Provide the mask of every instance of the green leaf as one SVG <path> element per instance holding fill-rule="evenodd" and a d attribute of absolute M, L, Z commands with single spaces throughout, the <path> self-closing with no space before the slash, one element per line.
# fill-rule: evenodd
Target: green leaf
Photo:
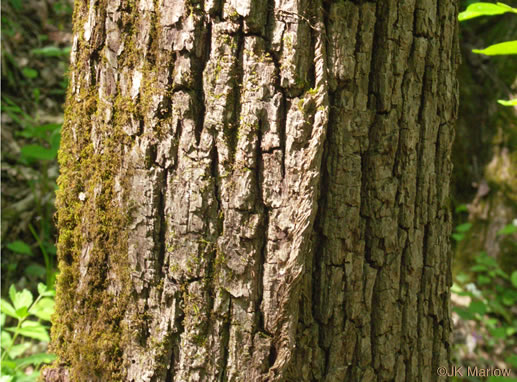
<path fill-rule="evenodd" d="M 44 160 L 54 160 L 57 155 L 57 150 L 52 148 L 53 149 L 48 149 L 42 146 L 38 145 L 30 144 L 32 145 L 26 145 L 21 148 L 21 153 L 22 157 L 29 159 Z"/>
<path fill-rule="evenodd" d="M 481 252 L 475 259 L 476 263 L 483 264 L 493 267 L 497 267 L 497 261 L 492 257 L 488 256 L 485 252 Z"/>
<path fill-rule="evenodd" d="M 490 376 L 487 382 L 517 382 L 517 378 L 510 377 L 496 376 Z"/>
<path fill-rule="evenodd" d="M 494 4 L 490 3 L 479 2 L 469 5 L 466 10 L 460 13 L 458 17 L 459 21 L 463 21 L 482 16 L 490 16 L 503 14 L 509 12 L 516 12 L 513 8 L 505 4 L 501 3 Z"/>
<path fill-rule="evenodd" d="M 2 376 L 0 376 L 0 382 L 12 382 L 14 377 L 15 376 L 4 375 Z"/>
<path fill-rule="evenodd" d="M 12 342 L 12 338 L 10 334 L 6 331 L 2 330 L 1 333 L 1 346 L 3 349 L 7 349 L 11 346 Z"/>
<path fill-rule="evenodd" d="M 37 288 L 39 296 L 40 295 L 45 295 L 43 294 L 47 291 L 47 287 L 46 285 L 42 283 L 38 283 Z"/>
<path fill-rule="evenodd" d="M 19 319 L 23 319 L 27 317 L 29 315 L 28 310 L 29 309 L 25 306 L 23 306 L 16 310 L 16 314 Z"/>
<path fill-rule="evenodd" d="M 38 353 L 15 361 L 17 365 L 19 368 L 23 368 L 29 366 L 29 365 L 33 365 L 37 367 L 41 364 L 44 363 L 48 363 L 46 364 L 53 362 L 56 358 L 57 357 L 53 354 L 43 353 Z"/>
<path fill-rule="evenodd" d="M 1 312 L 6 314 L 14 318 L 18 318 L 17 314 L 16 316 L 16 311 L 12 305 L 10 303 L 3 299 L 1 299 L 0 302 L 0 306 Z"/>
<path fill-rule="evenodd" d="M 49 142 L 52 148 L 52 150 L 55 150 L 57 154 L 57 151 L 59 148 L 60 143 L 61 135 L 59 130 L 55 130 L 52 134 Z"/>
<path fill-rule="evenodd" d="M 498 321 L 497 319 L 488 319 L 484 321 L 487 327 L 492 328 L 493 328 L 497 325 Z"/>
<path fill-rule="evenodd" d="M 460 204 L 462 205 L 458 205 L 455 209 L 456 214 L 457 213 L 464 212 L 468 212 L 468 209 L 466 204 Z"/>
<path fill-rule="evenodd" d="M 482 272 L 487 271 L 487 267 L 484 265 L 479 265 L 479 264 L 470 268 L 472 272 Z"/>
<path fill-rule="evenodd" d="M 39 264 L 34 263 L 29 265 L 25 268 L 25 274 L 29 276 L 38 277 L 44 277 L 46 274 L 46 269 L 42 266 Z"/>
<path fill-rule="evenodd" d="M 503 271 L 499 268 L 498 267 L 495 271 L 496 275 L 497 275 L 502 278 L 506 280 L 510 280 L 510 277 Z"/>
<path fill-rule="evenodd" d="M 19 240 L 15 241 L 7 244 L 7 248 L 13 252 L 28 255 L 32 255 L 31 249 L 29 245 Z"/>
<path fill-rule="evenodd" d="M 454 240 L 459 242 L 459 241 L 463 240 L 465 235 L 464 234 L 454 233 L 451 235 Z"/>
<path fill-rule="evenodd" d="M 502 105 L 505 106 L 517 106 L 517 99 L 512 99 L 514 100 L 498 100 L 497 102 Z"/>
<path fill-rule="evenodd" d="M 41 93 L 39 88 L 35 88 L 32 93 L 35 101 L 37 103 L 39 102 L 40 96 Z"/>
<path fill-rule="evenodd" d="M 6 318 L 6 314 L 2 313 L 0 315 L 0 327 L 3 327 L 5 323 Z"/>
<path fill-rule="evenodd" d="M 48 333 L 46 328 L 39 323 L 34 321 L 25 321 L 22 325 L 22 327 L 17 329 L 15 328 L 7 328 L 5 329 L 13 333 L 16 331 L 21 335 L 41 341 L 45 342 L 49 342 L 50 340 Z"/>
<path fill-rule="evenodd" d="M 468 231 L 472 227 L 472 223 L 464 223 L 462 224 L 457 226 L 455 229 L 457 232 L 464 233 Z"/>
<path fill-rule="evenodd" d="M 511 322 L 511 318 L 509 313 L 508 310 L 503 307 L 498 301 L 494 300 L 488 300 L 490 308 L 492 311 L 502 316 L 507 322 Z"/>
<path fill-rule="evenodd" d="M 483 316 L 486 313 L 487 309 L 486 305 L 482 301 L 474 300 L 472 300 L 468 308 L 468 309 L 471 313 L 475 313 L 479 314 Z"/>
<path fill-rule="evenodd" d="M 10 350 L 9 351 L 9 356 L 12 360 L 13 359 L 17 358 L 27 351 L 32 345 L 30 342 L 23 342 L 23 343 L 12 346 Z"/>
<path fill-rule="evenodd" d="M 31 374 L 26 375 L 26 374 L 20 375 L 22 376 L 18 376 L 17 375 L 16 382 L 37 382 L 39 377 L 40 371 L 38 370 L 33 370 Z"/>
<path fill-rule="evenodd" d="M 38 283 L 38 292 L 40 296 L 45 297 L 50 297 L 55 296 L 55 291 L 51 289 L 47 289 L 49 288 L 44 284 L 42 283 Z"/>
<path fill-rule="evenodd" d="M 454 307 L 453 310 L 454 311 L 459 315 L 461 319 L 466 320 L 474 320 L 475 318 L 474 314 L 468 310 L 464 308 L 458 307 Z"/>
<path fill-rule="evenodd" d="M 51 316 L 54 312 L 54 300 L 50 298 L 46 297 L 39 300 L 31 309 L 29 313 L 34 315 L 41 319 L 46 321 L 50 321 Z"/>
<path fill-rule="evenodd" d="M 56 246 L 52 243 L 44 242 L 46 243 L 44 243 L 48 253 L 55 255 L 57 254 L 57 250 Z M 57 188 L 57 185 L 56 186 Z"/>
<path fill-rule="evenodd" d="M 69 54 L 70 53 L 70 49 L 69 47 L 65 48 L 61 48 L 54 46 L 47 46 L 47 47 L 35 49 L 31 50 L 31 53 L 47 57 L 56 57 L 65 56 Z"/>
<path fill-rule="evenodd" d="M 463 284 L 469 281 L 469 276 L 466 274 L 462 272 L 460 272 L 456 277 L 456 278 L 459 282 Z"/>
<path fill-rule="evenodd" d="M 22 69 L 22 73 L 25 77 L 29 79 L 33 79 L 38 77 L 38 71 L 34 69 L 25 67 L 27 68 L 25 68 Z"/>
<path fill-rule="evenodd" d="M 489 332 L 490 332 L 492 336 L 498 339 L 502 339 L 506 338 L 506 329 L 503 327 L 498 327 L 500 328 L 495 328 L 493 329 L 489 328 Z"/>
<path fill-rule="evenodd" d="M 517 54 L 517 40 L 513 40 L 515 41 L 511 41 L 495 44 L 481 50 L 477 49 L 473 49 L 472 52 L 479 54 L 490 55 L 488 56 L 499 55 L 508 55 Z"/>
<path fill-rule="evenodd" d="M 4 372 L 4 368 L 8 369 L 8 372 L 13 373 L 14 373 L 14 369 L 16 368 L 16 364 L 13 361 L 5 359 L 1 361 L 2 373 Z"/>
<path fill-rule="evenodd" d="M 517 232 L 517 226 L 512 224 L 509 224 L 507 225 L 497 232 L 497 235 L 509 235 L 514 233 Z"/>
<path fill-rule="evenodd" d="M 510 364 L 515 368 L 517 368 L 517 355 L 512 355 L 508 357 L 505 360 L 506 363 Z"/>
<path fill-rule="evenodd" d="M 31 292 L 29 290 L 25 289 L 21 292 L 17 292 L 15 287 L 12 284 L 9 291 L 9 294 L 15 310 L 17 311 L 21 308 L 25 307 L 27 309 L 29 308 L 33 301 L 33 297 Z"/>
<path fill-rule="evenodd" d="M 454 283 L 453 284 L 451 288 L 451 293 L 457 294 L 462 293 L 463 293 L 463 290 L 458 284 Z"/>
<path fill-rule="evenodd" d="M 517 271 L 513 271 L 511 277 L 511 281 L 514 287 L 517 288 Z"/>
<path fill-rule="evenodd" d="M 491 283 L 491 279 L 492 278 L 481 275 L 479 275 L 477 279 L 478 284 L 481 285 L 486 285 Z"/>

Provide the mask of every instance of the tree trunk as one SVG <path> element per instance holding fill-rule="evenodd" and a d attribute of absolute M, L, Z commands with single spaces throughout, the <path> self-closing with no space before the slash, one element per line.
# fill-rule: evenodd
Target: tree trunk
<path fill-rule="evenodd" d="M 260 1 L 78 0 L 75 11 L 75 31 L 65 125 L 62 134 L 58 204 L 60 274 L 52 343 L 60 363 L 45 372 L 46 381 L 437 381 L 436 367 L 447 365 L 449 352 L 450 218 L 448 202 L 451 148 L 457 105 L 457 11 L 455 2 L 440 0 L 386 0 L 378 2 Z"/>

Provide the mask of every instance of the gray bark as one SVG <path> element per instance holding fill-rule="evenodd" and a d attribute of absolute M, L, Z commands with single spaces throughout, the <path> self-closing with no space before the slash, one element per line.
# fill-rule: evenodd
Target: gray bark
<path fill-rule="evenodd" d="M 457 4 L 442 0 L 361 2 L 249 1 L 89 0 L 75 3 L 75 32 L 66 119 L 63 129 L 58 205 L 60 277 L 52 343 L 60 362 L 44 373 L 49 381 L 435 381 L 435 367 L 446 366 L 449 354 L 450 218 L 448 202 L 451 148 L 457 105 Z"/>

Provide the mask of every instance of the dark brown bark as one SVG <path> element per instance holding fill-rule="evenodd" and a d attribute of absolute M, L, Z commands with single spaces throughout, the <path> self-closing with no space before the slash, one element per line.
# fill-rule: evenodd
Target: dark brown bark
<path fill-rule="evenodd" d="M 436 381 L 435 368 L 447 364 L 449 351 L 450 221 L 448 198 L 451 147 L 457 104 L 457 28 L 455 3 L 439 0 L 362 2 L 276 1 L 189 2 L 160 0 L 119 1 L 77 1 L 70 87 L 60 160 L 62 168 L 58 198 L 60 277 L 52 346 L 75 381 Z"/>

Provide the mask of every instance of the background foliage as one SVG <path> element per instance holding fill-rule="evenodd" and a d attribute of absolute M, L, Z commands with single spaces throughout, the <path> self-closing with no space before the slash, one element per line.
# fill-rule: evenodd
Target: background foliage
<path fill-rule="evenodd" d="M 72 3 L 68 0 L 2 0 L 2 95 L 1 100 L 2 116 L 2 252 L 1 349 L 2 371 L 0 382 L 36 381 L 42 365 L 53 361 L 54 356 L 46 352 L 49 336 L 50 317 L 53 311 L 53 287 L 56 271 L 55 229 L 53 220 L 54 210 L 54 194 L 58 169 L 56 158 L 59 145 L 64 100 L 67 84 L 66 73 L 71 40 Z"/>
<path fill-rule="evenodd" d="M 452 205 L 454 211 L 455 229 L 451 239 L 454 247 L 454 284 L 452 290 L 454 333 L 453 360 L 457 365 L 487 367 L 513 368 L 517 377 L 517 177 L 517 132 L 516 109 L 510 100 L 517 98 L 517 55 L 498 55 L 516 47 L 510 44 L 484 49 L 496 44 L 517 39 L 517 13 L 495 2 L 485 5 L 472 1 L 461 1 L 463 11 L 460 41 L 463 57 L 459 75 L 461 93 L 460 114 L 453 151 L 454 170 Z M 2 372 L 0 382 L 35 381 L 43 364 L 53 361 L 54 356 L 46 352 L 49 336 L 50 316 L 53 310 L 53 286 L 56 272 L 54 212 L 54 194 L 58 172 L 57 155 L 67 81 L 66 73 L 71 42 L 72 0 L 2 0 L 2 193 L 1 328 Z M 493 56 L 473 53 L 474 48 L 480 53 L 497 53 Z"/>

